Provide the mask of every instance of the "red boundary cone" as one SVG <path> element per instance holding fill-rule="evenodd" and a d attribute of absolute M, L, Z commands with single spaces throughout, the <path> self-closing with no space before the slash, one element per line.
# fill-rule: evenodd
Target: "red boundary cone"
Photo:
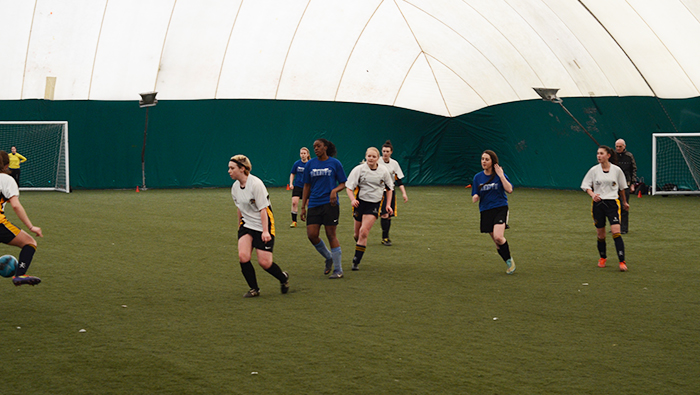
<path fill-rule="evenodd" d="M 140 192 L 139 187 L 138 185 L 136 188 L 136 191 L 137 193 Z"/>

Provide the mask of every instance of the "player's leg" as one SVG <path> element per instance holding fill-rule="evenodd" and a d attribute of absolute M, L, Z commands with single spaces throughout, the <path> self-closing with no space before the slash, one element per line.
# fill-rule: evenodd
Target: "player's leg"
<path fill-rule="evenodd" d="M 26 274 L 32 261 L 37 248 L 36 240 L 26 232 L 15 227 L 8 222 L 5 222 L 0 230 L 2 234 L 2 240 L 7 240 L 10 235 L 14 234 L 16 235 L 6 242 L 7 244 L 21 248 L 18 260 L 18 266 L 12 280 L 14 285 L 18 286 L 26 284 L 31 285 L 35 285 L 40 283 L 41 279 L 34 276 L 30 276 Z"/>
<path fill-rule="evenodd" d="M 360 264 L 367 246 L 368 237 L 371 229 L 377 219 L 377 216 L 373 214 L 364 214 L 360 223 L 359 235 L 358 240 L 356 244 L 355 250 L 355 254 L 353 258 L 353 265 L 352 270 L 359 270 L 359 264 Z"/>
<path fill-rule="evenodd" d="M 291 212 L 292 222 L 290 226 L 291 227 L 296 227 L 297 225 L 298 207 L 299 197 L 297 196 L 293 196 L 292 199 L 291 208 Z"/>
<path fill-rule="evenodd" d="M 498 253 L 506 264 L 507 268 L 506 274 L 512 274 L 515 270 L 515 264 L 511 254 L 507 240 L 504 235 L 506 227 L 506 223 L 501 223 L 493 225 L 493 230 L 490 234 L 493 240 L 496 245 Z"/>
<path fill-rule="evenodd" d="M 255 270 L 251 262 L 252 251 L 253 247 L 253 236 L 247 232 L 245 228 L 239 228 L 238 253 L 241 271 L 250 289 L 243 297 L 254 297 L 259 296 L 259 292 L 260 290 L 257 281 Z"/>
<path fill-rule="evenodd" d="M 607 257 L 606 248 L 606 232 L 605 227 L 606 221 L 605 204 L 602 200 L 601 202 L 592 202 L 592 216 L 596 230 L 597 242 L 597 248 L 599 255 L 598 267 L 603 268 L 606 266 Z"/>
<path fill-rule="evenodd" d="M 310 241 L 317 251 L 321 254 L 325 261 L 325 265 L 324 274 L 329 274 L 332 268 L 333 262 L 332 255 L 324 242 L 320 237 L 320 227 L 323 222 L 324 214 L 323 216 L 324 211 L 323 206 L 319 207 L 313 207 L 308 210 L 307 219 L 307 236 Z"/>
<path fill-rule="evenodd" d="M 621 210 L 620 213 L 620 222 L 621 228 L 619 233 L 624 234 L 628 233 L 629 229 L 629 211 L 625 210 Z M 628 203 L 630 202 L 630 189 L 628 188 L 624 190 L 624 192 L 625 196 Z"/>
<path fill-rule="evenodd" d="M 270 250 L 256 248 L 256 254 L 258 262 L 263 269 L 278 280 L 281 286 L 281 291 L 284 295 L 288 292 L 289 288 L 289 282 L 288 284 L 289 277 L 288 273 L 283 271 L 273 260 L 273 252 Z"/>
<path fill-rule="evenodd" d="M 625 251 L 623 239 L 621 235 L 620 215 L 621 211 L 620 202 L 616 199 L 616 207 L 608 212 L 608 215 L 611 226 L 610 226 L 617 255 L 618 255 L 620 271 L 627 271 L 628 269 L 625 260 Z"/>
<path fill-rule="evenodd" d="M 381 216 L 380 223 L 382 230 L 382 244 L 386 246 L 391 246 L 392 244 L 389 238 L 389 233 L 391 225 L 391 217 L 386 208 L 386 192 L 385 190 L 382 200 L 380 204 L 381 208 L 380 214 Z M 392 208 L 395 208 L 395 195 L 392 195 L 392 200 L 391 204 Z"/>

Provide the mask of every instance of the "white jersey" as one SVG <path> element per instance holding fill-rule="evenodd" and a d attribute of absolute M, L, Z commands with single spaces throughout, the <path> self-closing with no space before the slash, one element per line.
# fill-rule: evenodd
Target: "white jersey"
<path fill-rule="evenodd" d="M 387 168 L 383 166 L 379 166 L 373 171 L 366 163 L 362 163 L 354 168 L 349 175 L 345 184 L 347 188 L 353 190 L 359 187 L 359 191 L 357 195 L 357 199 L 372 203 L 381 202 L 385 189 L 388 188 L 393 190 L 394 186 L 393 180 Z"/>
<path fill-rule="evenodd" d="M 592 167 L 587 173 L 582 182 L 581 187 L 585 192 L 588 188 L 600 195 L 601 198 L 607 200 L 613 200 L 618 199 L 620 190 L 626 189 L 627 183 L 625 176 L 621 168 L 613 164 L 610 165 L 610 169 L 607 173 L 602 170 L 602 165 L 599 164 Z"/>
<path fill-rule="evenodd" d="M 15 180 L 9 175 L 5 173 L 0 173 L 0 199 L 1 205 L 0 210 L 0 214 L 4 213 L 5 204 L 10 198 L 15 196 L 19 196 L 19 189 Z"/>
<path fill-rule="evenodd" d="M 398 162 L 392 158 L 390 158 L 389 163 L 385 162 L 381 156 L 378 162 L 380 166 L 384 166 L 389 172 L 393 180 L 403 179 L 404 175 Z"/>
<path fill-rule="evenodd" d="M 261 220 L 260 211 L 267 208 L 270 220 L 272 219 L 270 209 L 270 201 L 268 192 L 262 181 L 254 175 L 250 174 L 247 179 L 245 188 L 241 188 L 239 181 L 234 182 L 231 191 L 234 202 L 241 213 L 244 227 L 253 230 L 262 232 L 263 228 Z M 267 229 L 271 232 L 273 230 Z"/>

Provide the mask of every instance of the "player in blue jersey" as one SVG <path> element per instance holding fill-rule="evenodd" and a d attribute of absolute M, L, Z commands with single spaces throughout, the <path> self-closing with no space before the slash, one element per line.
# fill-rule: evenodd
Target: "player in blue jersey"
<path fill-rule="evenodd" d="M 326 139 L 319 139 L 314 142 L 313 148 L 316 156 L 307 163 L 304 172 L 304 186 L 301 209 L 301 219 L 307 223 L 307 236 L 316 249 L 325 259 L 325 267 L 324 274 L 328 274 L 334 269 L 329 279 L 338 279 L 344 277 L 341 262 L 341 248 L 336 233 L 340 213 L 338 197 L 338 192 L 345 188 L 346 177 L 341 162 L 334 158 L 337 152 L 334 144 Z M 331 248 L 330 252 L 319 236 L 321 224 L 323 225 Z M 308 216 L 306 209 L 308 203 Z"/>
<path fill-rule="evenodd" d="M 303 194 L 303 189 L 304 185 L 303 180 L 303 174 L 306 164 L 310 158 L 309 148 L 303 147 L 300 150 L 300 160 L 297 160 L 293 165 L 290 173 L 289 186 L 292 187 L 292 203 L 291 210 L 292 222 L 290 227 L 295 228 L 297 225 L 298 203 Z"/>
<path fill-rule="evenodd" d="M 507 224 L 508 214 L 508 199 L 506 193 L 513 193 L 513 187 L 503 170 L 498 164 L 498 158 L 495 152 L 491 150 L 485 150 L 481 157 L 481 164 L 483 171 L 474 176 L 472 184 L 472 202 L 478 202 L 481 216 L 480 229 L 482 233 L 489 233 L 496 245 L 498 253 L 506 263 L 507 267 L 506 274 L 513 274 L 516 267 L 510 252 L 508 243 L 504 235 Z"/>

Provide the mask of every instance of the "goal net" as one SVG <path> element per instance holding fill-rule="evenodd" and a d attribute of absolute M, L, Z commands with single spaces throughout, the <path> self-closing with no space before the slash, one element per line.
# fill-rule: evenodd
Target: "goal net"
<path fill-rule="evenodd" d="M 0 149 L 11 154 L 11 147 L 16 147 L 17 153 L 28 159 L 20 165 L 20 180 L 19 184 L 20 190 L 45 190 L 70 192 L 69 173 L 68 125 L 66 121 L 47 122 L 31 121 L 18 121 L 14 122 L 0 121 Z"/>
<path fill-rule="evenodd" d="M 653 135 L 652 150 L 652 194 L 700 194 L 700 133 L 657 133 Z"/>

